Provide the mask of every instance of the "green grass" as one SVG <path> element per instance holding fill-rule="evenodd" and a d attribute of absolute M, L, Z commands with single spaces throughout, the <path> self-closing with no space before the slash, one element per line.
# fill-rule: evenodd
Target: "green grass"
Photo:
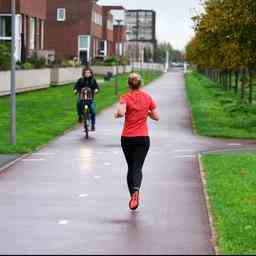
<path fill-rule="evenodd" d="M 241 102 L 238 96 L 231 92 L 223 91 L 223 89 L 217 88 L 216 84 L 207 78 L 195 72 L 187 74 L 186 79 L 188 97 L 192 110 L 194 127 L 199 135 L 217 137 L 233 138 L 254 139 L 256 138 L 256 106 L 247 104 Z"/>
<path fill-rule="evenodd" d="M 66 130 L 75 126 L 77 121 L 76 106 L 76 98 L 73 92 L 73 84 L 57 87 L 52 87 L 48 89 L 39 91 L 25 93 L 17 95 L 17 145 L 14 146 L 9 144 L 10 116 L 10 97 L 0 97 L 0 153 L 4 154 L 11 153 L 23 153 L 30 152 L 47 143 L 57 136 L 63 134 Z M 96 97 L 97 113 L 116 102 L 118 98 L 114 94 L 114 78 L 112 82 L 104 83 L 101 91 Z M 147 84 L 161 75 L 161 72 L 144 72 L 143 75 L 145 84 Z M 126 83 L 128 75 L 123 75 L 119 77 L 120 84 L 119 93 L 123 94 L 127 89 Z"/>
<path fill-rule="evenodd" d="M 256 173 L 255 169 L 256 163 L 256 154 L 247 154 L 235 155 L 209 155 L 203 157 L 203 163 L 207 179 L 207 189 L 209 194 L 218 235 L 218 245 L 221 255 L 249 255 L 247 254 L 256 255 Z"/>

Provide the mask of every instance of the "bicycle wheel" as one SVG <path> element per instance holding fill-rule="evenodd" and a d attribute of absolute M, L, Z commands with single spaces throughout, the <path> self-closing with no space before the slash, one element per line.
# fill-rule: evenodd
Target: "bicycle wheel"
<path fill-rule="evenodd" d="M 84 121 L 84 129 L 86 137 L 86 139 L 89 139 L 89 111 L 88 107 L 86 108 L 85 106 Z"/>

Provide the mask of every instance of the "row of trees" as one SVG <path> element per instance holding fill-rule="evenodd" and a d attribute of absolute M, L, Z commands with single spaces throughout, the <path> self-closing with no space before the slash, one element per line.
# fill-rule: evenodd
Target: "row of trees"
<path fill-rule="evenodd" d="M 253 77 L 255 76 L 256 60 L 256 0 L 206 0 L 204 4 L 205 12 L 192 18 L 194 22 L 195 37 L 189 43 L 186 48 L 186 57 L 189 62 L 197 67 L 197 69 L 222 85 L 224 89 L 229 90 L 233 89 L 237 94 L 241 85 L 241 99 L 245 99 L 246 86 L 248 85 L 249 91 L 248 101 L 252 104 L 253 98 Z"/>
<path fill-rule="evenodd" d="M 152 57 L 152 53 L 150 53 L 150 49 L 145 49 L 144 54 L 144 58 L 145 62 L 148 62 L 149 59 L 153 57 L 154 59 L 155 62 L 160 63 L 165 63 L 166 61 L 166 51 L 170 52 L 169 53 L 171 63 L 172 62 L 183 62 L 184 60 L 184 55 L 181 51 L 174 49 L 170 43 L 164 42 L 163 43 L 159 43 L 156 48 L 153 56 Z"/>

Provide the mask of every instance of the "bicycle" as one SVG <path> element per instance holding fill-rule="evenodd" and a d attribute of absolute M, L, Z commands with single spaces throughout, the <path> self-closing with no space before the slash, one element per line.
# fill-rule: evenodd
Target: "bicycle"
<path fill-rule="evenodd" d="M 82 89 L 80 93 L 80 99 L 82 102 L 83 117 L 84 123 L 84 130 L 86 138 L 87 139 L 89 139 L 89 129 L 91 121 L 91 119 L 89 105 L 92 101 L 93 99 L 92 94 L 92 90 L 88 87 L 86 87 Z"/>

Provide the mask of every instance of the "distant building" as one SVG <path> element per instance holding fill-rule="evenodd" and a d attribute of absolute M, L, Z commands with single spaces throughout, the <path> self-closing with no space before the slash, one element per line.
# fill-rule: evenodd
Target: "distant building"
<path fill-rule="evenodd" d="M 103 6 L 104 10 L 108 12 L 110 12 L 113 17 L 114 33 L 114 43 L 115 43 L 113 51 L 114 51 L 115 55 L 119 56 L 123 56 L 126 55 L 127 49 L 127 33 L 126 35 L 127 30 L 125 17 L 126 11 L 124 7 L 122 6 Z"/>
<path fill-rule="evenodd" d="M 46 34 L 46 44 L 47 48 L 55 50 L 56 58 L 60 60 L 67 59 L 72 59 L 76 57 L 83 63 L 90 63 L 94 58 L 98 57 L 105 58 L 109 56 L 115 55 L 115 29 L 113 17 L 111 11 L 114 7 L 100 6 L 102 5 L 97 4 L 97 0 L 47 0 L 47 11 Z M 119 7 L 118 8 L 123 9 L 123 7 Z"/>
<path fill-rule="evenodd" d="M 127 35 L 128 45 L 128 49 L 130 58 L 136 61 L 143 62 L 145 56 L 145 52 L 150 52 L 151 58 L 152 60 L 154 53 L 154 49 L 155 51 L 157 41 L 156 38 L 156 12 L 152 10 L 127 10 L 126 15 Z"/>
<path fill-rule="evenodd" d="M 16 39 L 15 37 L 16 45 L 16 51 L 15 55 L 17 60 L 25 59 L 34 52 L 41 51 L 45 49 L 44 35 L 45 33 L 46 7 L 46 0 L 16 0 Z M 11 0 L 0 0 L 0 43 L 11 42 Z"/>

